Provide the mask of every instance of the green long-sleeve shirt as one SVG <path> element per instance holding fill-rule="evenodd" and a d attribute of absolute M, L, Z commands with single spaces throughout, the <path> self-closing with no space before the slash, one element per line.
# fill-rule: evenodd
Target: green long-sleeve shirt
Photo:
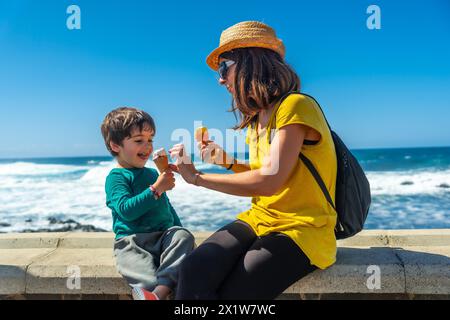
<path fill-rule="evenodd" d="M 157 201 L 148 187 L 157 181 L 158 175 L 156 170 L 144 167 L 144 168 L 113 168 L 106 179 L 105 187 L 106 195 L 106 205 L 112 210 L 113 224 L 113 229 L 118 239 L 131 234 L 163 231 L 173 226 L 181 226 L 181 223 L 165 192 Z"/>

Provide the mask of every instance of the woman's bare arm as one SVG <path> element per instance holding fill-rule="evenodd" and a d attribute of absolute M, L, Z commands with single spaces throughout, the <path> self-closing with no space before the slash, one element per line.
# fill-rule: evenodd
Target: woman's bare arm
<path fill-rule="evenodd" d="M 278 192 L 288 179 L 297 163 L 299 154 L 303 145 L 303 141 L 307 131 L 307 127 L 297 124 L 292 124 L 279 129 L 274 138 L 270 148 L 270 154 L 265 160 L 261 168 L 256 170 L 247 170 L 243 172 L 228 175 L 220 174 L 201 174 L 194 180 L 199 186 L 229 194 L 240 196 L 269 196 Z M 241 168 L 237 167 L 238 171 Z"/>
<path fill-rule="evenodd" d="M 249 164 L 230 156 L 224 151 L 222 147 L 214 143 L 214 141 L 209 140 L 207 141 L 198 143 L 198 147 L 202 156 L 203 160 L 209 163 L 215 164 L 227 169 L 233 164 L 230 170 L 236 173 L 244 172 L 252 169 Z"/>

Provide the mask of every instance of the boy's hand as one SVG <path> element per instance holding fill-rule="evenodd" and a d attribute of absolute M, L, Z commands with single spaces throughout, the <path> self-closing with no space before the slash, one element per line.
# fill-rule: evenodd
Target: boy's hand
<path fill-rule="evenodd" d="M 161 194 L 166 191 L 173 189 L 175 185 L 175 179 L 172 170 L 168 169 L 167 170 L 160 174 L 157 180 L 153 185 L 153 186 L 159 194 Z"/>

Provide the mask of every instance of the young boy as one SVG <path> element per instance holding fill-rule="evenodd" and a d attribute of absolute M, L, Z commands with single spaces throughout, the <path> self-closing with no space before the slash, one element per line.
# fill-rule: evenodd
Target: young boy
<path fill-rule="evenodd" d="M 116 234 L 114 246 L 114 253 L 117 269 L 128 282 L 132 288 L 133 298 L 139 300 L 165 300 L 176 287 L 179 266 L 184 257 L 192 251 L 194 246 L 194 237 L 190 232 L 183 228 L 177 215 L 164 191 L 171 190 L 174 186 L 174 176 L 170 168 L 158 176 L 157 170 L 144 167 L 153 149 L 153 139 L 156 129 L 153 119 L 146 112 L 132 108 L 119 108 L 110 112 L 105 118 L 101 126 L 101 130 L 107 149 L 116 158 L 118 165 L 107 176 L 105 186 L 107 206 L 112 210 L 113 222 L 113 230 Z"/>

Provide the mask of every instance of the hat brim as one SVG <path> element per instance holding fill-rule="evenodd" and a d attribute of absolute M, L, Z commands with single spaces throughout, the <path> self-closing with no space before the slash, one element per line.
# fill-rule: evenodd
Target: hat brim
<path fill-rule="evenodd" d="M 219 59 L 220 55 L 226 52 L 230 51 L 234 49 L 241 48 L 258 47 L 263 48 L 270 49 L 280 54 L 283 59 L 285 54 L 285 49 L 282 41 L 277 39 L 275 40 L 264 38 L 259 39 L 257 38 L 250 38 L 248 39 L 237 39 L 220 46 L 211 52 L 208 56 L 206 60 L 207 65 L 213 70 L 217 71 L 219 67 Z"/>

